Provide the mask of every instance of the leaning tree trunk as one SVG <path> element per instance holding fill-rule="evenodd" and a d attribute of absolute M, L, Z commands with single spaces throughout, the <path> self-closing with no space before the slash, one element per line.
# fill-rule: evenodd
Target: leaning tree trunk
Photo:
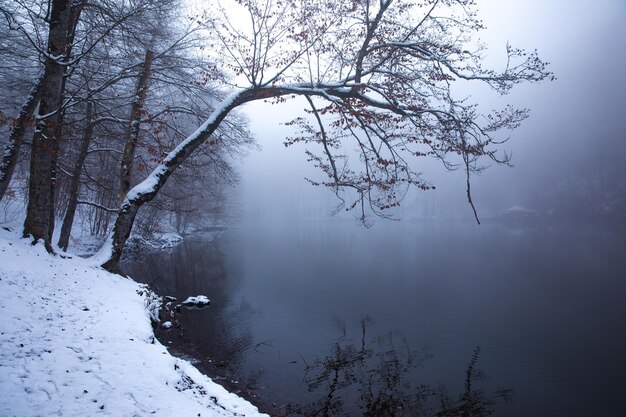
<path fill-rule="evenodd" d="M 34 112 L 40 100 L 41 87 L 43 84 L 43 73 L 32 88 L 17 117 L 13 122 L 10 133 L 0 165 L 0 202 L 7 190 L 17 164 L 18 159 L 21 146 L 24 140 L 24 136 L 28 126 L 32 122 Z"/>
<path fill-rule="evenodd" d="M 229 113 L 237 107 L 251 101 L 302 93 L 296 88 L 267 86 L 248 89 L 232 95 L 223 101 L 220 105 L 202 125 L 175 148 L 165 158 L 151 173 L 146 179 L 132 188 L 126 196 L 117 214 L 115 223 L 106 243 L 95 256 L 100 261 L 103 268 L 115 273 L 121 273 L 119 265 L 123 249 L 130 234 L 138 211 L 144 203 L 153 200 L 173 173 L 197 148 L 208 140 Z M 311 89 L 310 94 L 325 94 Z"/>
<path fill-rule="evenodd" d="M 71 181 L 68 193 L 68 200 L 67 207 L 61 229 L 58 245 L 62 250 L 66 251 L 69 244 L 69 240 L 77 206 L 80 186 L 80 180 L 82 167 L 88 154 L 89 147 L 93 134 L 94 127 L 93 118 L 94 111 L 93 108 L 93 103 L 90 99 L 87 103 L 87 115 L 86 124 L 78 155 L 73 168 Z"/>
<path fill-rule="evenodd" d="M 97 256 L 102 257 L 102 267 L 114 273 L 121 273 L 119 263 L 123 249 L 130 234 L 138 211 L 144 203 L 151 201 L 158 193 L 175 170 L 202 144 L 211 136 L 231 110 L 244 103 L 262 97 L 261 93 L 256 95 L 254 90 L 245 90 L 226 99 L 207 121 L 173 150 L 165 158 L 146 179 L 131 189 L 122 203 L 111 233 L 107 241 Z"/>
<path fill-rule="evenodd" d="M 68 45 L 68 32 L 71 14 L 70 0 L 55 0 L 52 2 L 47 54 L 38 115 L 31 152 L 29 188 L 29 196 L 26 219 L 24 225 L 24 237 L 31 236 L 34 240 L 42 239 L 48 251 L 52 251 L 51 242 L 54 225 L 53 217 L 49 211 L 54 209 L 54 178 L 57 144 L 58 123 L 62 102 L 65 67 L 64 63 L 58 61 L 66 56 Z"/>
<path fill-rule="evenodd" d="M 146 49 L 144 61 L 138 79 L 135 95 L 131 103 L 131 107 L 129 119 L 129 124 L 126 131 L 125 140 L 125 146 L 121 163 L 119 201 L 120 205 L 130 189 L 132 172 L 135 152 L 139 137 L 141 118 L 149 85 L 149 80 L 154 54 L 150 49 Z"/>

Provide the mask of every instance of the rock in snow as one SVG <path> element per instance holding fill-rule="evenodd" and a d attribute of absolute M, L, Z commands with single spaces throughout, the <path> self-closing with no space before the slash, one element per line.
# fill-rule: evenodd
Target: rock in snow
<path fill-rule="evenodd" d="M 76 257 L 65 259 L 47 254 L 41 244 L 32 246 L 28 240 L 18 238 L 15 233 L 0 229 L 0 329 L 0 416 L 148 416 L 260 416 L 257 408 L 212 381 L 188 362 L 174 357 L 155 339 L 146 307 L 151 301 L 148 290 L 132 280 L 108 273 L 92 265 L 90 261 Z"/>
<path fill-rule="evenodd" d="M 205 296 L 203 295 L 199 295 L 197 296 L 188 297 L 185 301 L 184 300 L 181 304 L 186 307 L 197 307 L 199 308 L 207 306 L 210 304 L 210 300 Z"/>

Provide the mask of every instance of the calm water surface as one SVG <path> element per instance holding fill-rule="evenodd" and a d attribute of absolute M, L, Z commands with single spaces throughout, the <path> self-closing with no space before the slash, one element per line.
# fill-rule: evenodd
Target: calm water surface
<path fill-rule="evenodd" d="M 125 266 L 129 274 L 151 284 L 162 294 L 180 297 L 205 293 L 213 302 L 207 309 L 181 312 L 180 321 L 203 363 L 221 367 L 239 384 L 253 387 L 260 396 L 275 404 L 274 414 L 343 415 L 432 415 L 571 416 L 626 417 L 626 235 L 624 227 L 593 224 L 492 224 L 392 222 L 380 222 L 368 230 L 349 222 L 287 222 L 279 224 L 241 224 L 224 232 L 212 243 L 197 237 L 188 239 L 170 253 L 160 253 Z"/>

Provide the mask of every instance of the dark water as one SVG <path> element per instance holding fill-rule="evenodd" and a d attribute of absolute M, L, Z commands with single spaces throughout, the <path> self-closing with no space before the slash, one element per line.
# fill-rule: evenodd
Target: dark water
<path fill-rule="evenodd" d="M 531 416 L 626 416 L 626 234 L 623 226 L 588 224 L 501 224 L 379 222 L 371 230 L 340 221 L 272 224 L 242 224 L 221 234 L 212 244 L 195 237 L 186 240 L 172 252 L 153 255 L 125 267 L 132 276 L 151 283 L 161 293 L 181 297 L 205 293 L 213 304 L 204 310 L 183 311 L 179 319 L 202 362 L 220 368 L 241 386 L 252 387 L 258 395 L 274 404 L 273 414 L 352 415 Z"/>

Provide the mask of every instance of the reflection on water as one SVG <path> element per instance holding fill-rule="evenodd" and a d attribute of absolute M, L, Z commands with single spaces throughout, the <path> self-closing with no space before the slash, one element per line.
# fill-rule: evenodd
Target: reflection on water
<path fill-rule="evenodd" d="M 462 415 L 543 416 L 626 417 L 626 332 L 622 331 L 626 310 L 626 233 L 615 225 L 489 224 L 479 226 L 450 223 L 383 223 L 366 230 L 349 223 L 246 224 L 223 233 L 215 243 L 189 239 L 170 253 L 162 253 L 125 266 L 129 274 L 151 284 L 161 293 L 180 298 L 204 293 L 212 300 L 210 308 L 183 312 L 179 318 L 183 332 L 176 328 L 166 335 L 171 341 L 192 347 L 199 367 L 231 384 L 231 389 L 252 390 L 267 402 L 266 408 L 274 413 L 312 410 L 310 415 L 322 415 L 325 406 L 332 415 L 362 415 L 369 408 L 384 416 L 384 406 L 398 415 Z M 503 401 L 513 388 L 513 401 Z M 361 317 L 374 317 L 375 325 Z"/>
<path fill-rule="evenodd" d="M 448 395 L 444 384 L 431 385 L 423 384 L 416 386 L 411 379 L 411 374 L 417 369 L 423 368 L 423 363 L 433 356 L 427 351 L 414 351 L 406 344 L 406 339 L 390 332 L 377 335 L 370 340 L 366 336 L 367 325 L 371 320 L 362 318 L 361 337 L 358 343 L 351 342 L 345 333 L 334 344 L 330 355 L 322 359 L 317 359 L 310 365 L 306 365 L 304 380 L 309 391 L 314 393 L 320 399 L 309 405 L 288 405 L 285 410 L 287 415 L 301 415 L 309 417 L 317 417 L 361 415 L 374 417 L 395 416 L 485 417 L 492 414 L 497 400 L 510 401 L 512 393 L 511 389 L 500 389 L 488 397 L 482 389 L 476 387 L 478 381 L 486 379 L 477 366 L 480 351 L 480 347 L 475 348 L 465 371 L 465 382 L 463 392 L 454 399 Z"/>

